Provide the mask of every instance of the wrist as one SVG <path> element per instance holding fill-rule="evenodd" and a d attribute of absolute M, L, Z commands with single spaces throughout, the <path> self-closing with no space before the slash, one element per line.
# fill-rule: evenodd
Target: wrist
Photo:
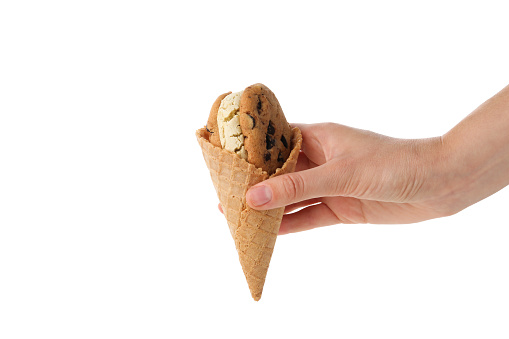
<path fill-rule="evenodd" d="M 443 151 L 445 155 L 446 168 L 445 177 L 447 181 L 447 195 L 449 203 L 454 206 L 453 214 L 489 196 L 509 184 L 509 133 L 509 85 L 503 90 L 480 106 L 442 137 Z"/>
<path fill-rule="evenodd" d="M 421 188 L 415 200 L 422 202 L 432 207 L 436 212 L 438 217 L 448 216 L 458 212 L 466 206 L 462 207 L 461 194 L 461 188 L 464 187 L 463 181 L 467 176 L 459 173 L 460 168 L 454 156 L 454 151 L 443 136 L 416 140 L 417 150 L 417 169 L 419 181 L 421 184 Z"/>
<path fill-rule="evenodd" d="M 500 145 L 480 135 L 470 134 L 468 128 L 460 124 L 442 137 L 443 142 L 444 164 L 444 177 L 445 189 L 443 197 L 452 208 L 451 214 L 456 213 L 491 195 L 507 185 L 509 181 L 509 153 L 507 147 Z"/>

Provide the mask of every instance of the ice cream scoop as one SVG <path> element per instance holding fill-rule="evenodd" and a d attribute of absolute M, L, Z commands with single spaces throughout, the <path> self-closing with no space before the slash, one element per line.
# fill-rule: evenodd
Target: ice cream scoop
<path fill-rule="evenodd" d="M 217 114 L 217 123 L 221 146 L 223 148 L 237 154 L 242 158 L 248 160 L 248 155 L 244 145 L 244 136 L 240 124 L 240 117 L 239 113 L 241 96 L 243 91 L 240 92 L 232 93 L 228 95 L 223 99 L 221 101 Z"/>
<path fill-rule="evenodd" d="M 290 153 L 291 149 L 290 141 L 291 137 L 291 128 L 286 119 L 277 98 L 269 88 L 262 84 L 255 84 L 247 87 L 242 91 L 233 93 L 229 92 L 219 96 L 212 106 L 206 127 L 209 134 L 209 141 L 214 145 L 236 154 L 243 159 L 271 175 L 284 164 Z"/>

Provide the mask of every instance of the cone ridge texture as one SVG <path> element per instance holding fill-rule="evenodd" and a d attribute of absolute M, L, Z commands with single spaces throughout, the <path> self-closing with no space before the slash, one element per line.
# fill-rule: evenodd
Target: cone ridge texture
<path fill-rule="evenodd" d="M 246 192 L 252 186 L 271 177 L 293 172 L 295 168 L 302 142 L 302 135 L 298 128 L 292 129 L 292 140 L 291 144 L 292 150 L 286 162 L 271 176 L 264 171 L 249 163 L 235 154 L 213 145 L 208 141 L 209 133 L 203 128 L 195 132 L 219 199 L 238 253 L 240 262 L 248 284 L 253 299 L 258 301 L 261 297 L 266 276 L 284 211 L 284 207 L 270 210 L 260 211 L 252 209 L 246 204 Z"/>

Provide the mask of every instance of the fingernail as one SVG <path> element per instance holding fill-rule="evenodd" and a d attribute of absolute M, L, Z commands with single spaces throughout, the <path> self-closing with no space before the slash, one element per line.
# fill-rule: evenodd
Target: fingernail
<path fill-rule="evenodd" d="M 260 206 L 269 202 L 272 198 L 272 193 L 269 187 L 265 186 L 261 186 L 257 187 L 254 187 L 249 190 L 249 199 L 252 205 L 255 206 Z"/>

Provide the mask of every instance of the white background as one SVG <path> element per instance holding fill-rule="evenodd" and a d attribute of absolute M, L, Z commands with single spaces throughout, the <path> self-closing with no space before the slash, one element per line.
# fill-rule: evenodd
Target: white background
<path fill-rule="evenodd" d="M 217 198 L 193 132 L 205 124 L 210 107 L 217 96 L 261 81 L 275 92 L 289 121 L 309 123 L 332 121 L 396 137 L 415 138 L 442 135 L 489 97 L 509 83 L 509 23 L 504 1 L 315 1 L 249 1 L 1 1 L 0 6 L 0 338 L 332 338 L 509 338 L 509 230 L 507 216 L 509 193 L 507 188 L 454 216 L 410 225 L 340 225 L 278 237 L 261 302 L 252 301 L 225 221 L 217 209 Z"/>

